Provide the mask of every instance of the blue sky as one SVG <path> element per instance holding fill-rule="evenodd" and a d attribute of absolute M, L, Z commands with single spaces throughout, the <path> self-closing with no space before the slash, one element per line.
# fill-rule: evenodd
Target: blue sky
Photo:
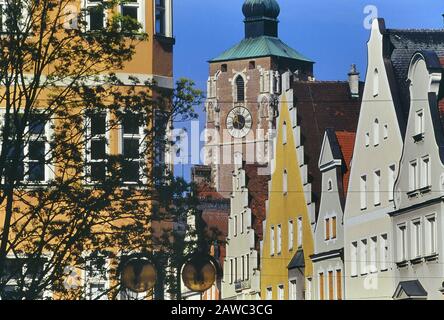
<path fill-rule="evenodd" d="M 281 7 L 279 34 L 282 40 L 295 49 L 315 61 L 315 77 L 319 80 L 345 80 L 351 64 L 356 63 L 364 80 L 367 57 L 366 45 L 370 32 L 363 25 L 368 14 L 363 11 L 369 4 L 377 8 L 378 17 L 385 18 L 387 28 L 443 28 L 444 1 L 436 0 L 377 0 L 373 1 L 351 0 L 278 0 Z M 216 56 L 242 39 L 244 33 L 242 7 L 244 0 L 174 0 L 174 33 L 176 40 L 174 51 L 174 73 L 176 78 L 184 77 L 193 79 L 198 87 L 205 90 L 208 73 L 208 60 Z M 189 177 L 189 168 L 185 166 L 183 173 L 184 177 Z M 177 167 L 177 174 L 182 175 L 182 167 Z M 202 115 L 201 126 L 204 120 Z"/>

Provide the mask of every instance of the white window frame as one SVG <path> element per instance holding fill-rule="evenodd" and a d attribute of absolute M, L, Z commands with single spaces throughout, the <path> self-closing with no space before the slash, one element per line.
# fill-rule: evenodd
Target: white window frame
<path fill-rule="evenodd" d="M 366 238 L 360 240 L 359 245 L 360 273 L 361 275 L 365 275 L 368 274 L 367 258 L 368 252 L 367 253 L 368 247 L 368 241 Z"/>
<path fill-rule="evenodd" d="M 386 140 L 388 139 L 388 124 L 385 124 L 383 127 L 383 139 Z"/>
<path fill-rule="evenodd" d="M 301 248 L 303 244 L 303 219 L 300 215 L 297 220 L 298 233 L 297 236 L 297 242 L 298 248 Z"/>
<path fill-rule="evenodd" d="M 425 224 L 426 242 L 425 251 L 428 256 L 435 255 L 437 252 L 437 216 L 436 214 L 432 214 L 425 217 Z"/>
<path fill-rule="evenodd" d="M 381 203 L 380 186 L 381 188 L 381 172 L 378 168 L 378 170 L 375 170 L 373 175 L 374 189 L 373 196 L 374 194 L 374 204 L 375 206 L 379 206 Z"/>
<path fill-rule="evenodd" d="M 275 231 L 274 226 L 271 226 L 270 229 L 270 255 L 273 256 L 275 255 Z"/>
<path fill-rule="evenodd" d="M 23 161 L 23 168 L 24 176 L 22 182 L 26 183 L 29 187 L 45 185 L 46 184 L 55 177 L 55 169 L 54 164 L 50 162 L 52 155 L 50 143 L 51 143 L 51 138 L 53 135 L 53 131 L 52 127 L 53 121 L 54 120 L 50 119 L 45 123 L 44 131 L 46 132 L 42 135 L 38 134 L 39 135 L 31 134 L 30 131 L 30 120 L 28 120 L 28 124 L 24 130 L 24 137 L 25 141 L 31 140 L 34 135 L 35 140 L 32 141 L 45 142 L 45 164 L 44 171 L 45 179 L 41 181 L 29 181 L 29 164 L 34 161 L 30 160 L 29 150 L 29 143 L 24 143 L 23 148 L 23 152 L 24 156 Z M 6 114 L 4 109 L 0 109 L 0 127 L 3 127 L 5 119 L 4 119 Z M 0 138 L 0 152 L 2 145 L 1 135 Z M 37 110 L 34 111 L 38 114 Z M 10 115 L 13 116 L 12 112 Z"/>
<path fill-rule="evenodd" d="M 105 261 L 105 265 L 104 269 L 105 273 L 102 275 L 96 275 L 89 276 L 88 273 L 89 266 L 92 261 L 88 260 L 86 262 L 86 267 L 83 271 L 83 276 L 84 292 L 83 292 L 85 299 L 90 300 L 94 299 L 90 294 L 91 285 L 104 285 L 104 291 L 107 292 L 110 288 L 108 279 L 109 279 L 110 262 L 109 258 L 104 257 Z M 109 300 L 106 293 L 96 300 Z M 91 256 L 88 253 L 87 256 Z"/>
<path fill-rule="evenodd" d="M 82 9 L 83 9 L 85 13 L 86 31 L 91 31 L 90 27 L 91 19 L 89 11 L 91 7 L 92 8 L 99 6 L 101 2 L 104 2 L 101 0 L 84 0 L 80 3 L 82 3 Z M 108 17 L 108 13 L 106 9 L 104 7 L 103 18 L 103 24 L 102 28 L 106 27 Z"/>
<path fill-rule="evenodd" d="M 394 200 L 394 190 L 396 179 L 396 166 L 395 164 L 388 166 L 388 199 L 390 202 Z"/>
<path fill-rule="evenodd" d="M 432 179 L 431 170 L 431 161 L 430 156 L 425 156 L 421 158 L 420 179 L 420 188 L 426 188 L 431 186 L 431 177 Z"/>
<path fill-rule="evenodd" d="M 287 125 L 286 121 L 283 122 L 282 131 L 282 144 L 285 145 L 287 144 Z"/>
<path fill-rule="evenodd" d="M 277 253 L 279 256 L 282 252 L 282 226 L 283 225 L 279 224 L 277 226 Z"/>
<path fill-rule="evenodd" d="M 288 250 L 291 251 L 293 250 L 294 240 L 294 222 L 293 220 L 289 220 L 288 225 Z"/>
<path fill-rule="evenodd" d="M 293 300 L 291 301 L 297 300 L 297 280 L 295 279 L 291 279 L 293 280 L 289 280 L 289 300 Z"/>
<path fill-rule="evenodd" d="M 272 299 L 273 290 L 272 287 L 267 287 L 266 290 L 266 300 L 271 301 Z"/>
<path fill-rule="evenodd" d="M 422 222 L 420 218 L 411 221 L 411 250 L 412 250 L 411 254 L 413 259 L 422 257 Z"/>
<path fill-rule="evenodd" d="M 350 256 L 351 262 L 350 260 L 351 266 L 351 277 L 355 277 L 358 276 L 358 264 L 357 266 L 358 260 L 358 243 L 357 241 L 353 241 L 350 246 Z"/>
<path fill-rule="evenodd" d="M 288 193 L 288 173 L 286 169 L 284 169 L 283 176 L 283 191 L 284 195 L 287 195 Z"/>
<path fill-rule="evenodd" d="M 373 125 L 373 144 L 375 147 L 379 145 L 380 143 L 380 127 L 379 120 L 377 119 L 375 119 Z"/>
<path fill-rule="evenodd" d="M 425 133 L 424 120 L 424 109 L 419 109 L 421 110 L 416 111 L 415 116 L 415 133 L 416 135 L 423 134 Z"/>
<path fill-rule="evenodd" d="M 133 139 L 139 139 L 139 155 L 141 155 L 141 158 L 139 158 L 139 180 L 143 183 L 147 183 L 147 178 L 144 172 L 145 167 L 147 159 L 146 160 L 145 152 L 147 144 L 144 134 L 144 126 L 139 126 L 139 134 L 125 134 L 124 132 L 123 123 L 121 123 L 119 127 L 119 154 L 124 155 L 124 138 Z M 124 181 L 124 184 L 129 185 L 133 185 L 138 183 L 136 182 Z M 137 161 L 135 158 L 131 161 Z"/>
<path fill-rule="evenodd" d="M 119 5 L 118 8 L 120 14 L 123 14 L 122 10 L 123 6 L 134 7 L 138 8 L 137 9 L 138 21 L 139 22 L 141 26 L 141 30 L 140 31 L 144 32 L 146 31 L 145 12 L 146 12 L 145 7 L 145 1 L 141 0 L 133 0 L 136 2 L 128 2 L 124 4 Z"/>
<path fill-rule="evenodd" d="M 370 145 L 370 134 L 368 131 L 365 135 L 365 147 L 369 147 Z"/>
<path fill-rule="evenodd" d="M 378 238 L 377 236 L 374 236 L 370 237 L 370 262 L 369 271 L 370 273 L 374 273 L 378 271 L 377 264 L 377 258 L 378 242 Z"/>
<path fill-rule="evenodd" d="M 410 161 L 409 166 L 409 191 L 414 191 L 418 189 L 418 163 L 417 159 Z"/>
<path fill-rule="evenodd" d="M 361 210 L 366 210 L 367 208 L 367 175 L 361 175 L 360 180 L 360 204 Z"/>
<path fill-rule="evenodd" d="M 404 223 L 402 223 L 397 225 L 397 245 L 398 249 L 397 262 L 403 262 L 408 260 L 407 241 L 407 225 Z"/>
<path fill-rule="evenodd" d="M 380 81 L 379 72 L 377 68 L 376 67 L 373 73 L 373 97 L 377 97 L 379 94 L 380 85 Z"/>
<path fill-rule="evenodd" d="M 389 254 L 388 249 L 389 251 L 388 242 L 388 235 L 386 234 L 382 234 L 380 237 L 380 261 L 381 259 L 380 266 L 380 270 L 383 271 L 387 271 L 388 269 L 388 265 L 387 265 L 389 257 Z"/>
<path fill-rule="evenodd" d="M 284 294 L 285 286 L 283 284 L 279 284 L 277 287 L 278 292 L 278 296 L 277 297 L 278 301 L 283 301 L 285 296 Z"/>
<path fill-rule="evenodd" d="M 85 119 L 90 119 L 86 113 L 84 113 L 84 117 L 85 121 L 87 121 L 86 126 L 86 133 L 87 137 L 85 155 L 86 160 L 87 164 L 85 167 L 85 176 L 87 177 L 86 184 L 93 184 L 97 182 L 91 179 L 91 171 L 90 164 L 95 163 L 99 163 L 103 161 L 106 165 L 107 159 L 102 160 L 98 160 L 92 159 L 91 146 L 91 141 L 96 140 L 105 139 L 105 156 L 108 156 L 110 153 L 110 144 L 109 146 L 110 138 L 110 131 L 108 126 L 110 119 L 109 112 L 97 112 L 105 114 L 105 134 L 98 135 L 94 136 L 92 134 L 91 120 L 88 121 Z"/>
<path fill-rule="evenodd" d="M 233 224 L 234 228 L 234 231 L 233 236 L 236 237 L 237 237 L 238 233 L 238 215 L 235 215 L 233 220 L 234 226 Z"/>

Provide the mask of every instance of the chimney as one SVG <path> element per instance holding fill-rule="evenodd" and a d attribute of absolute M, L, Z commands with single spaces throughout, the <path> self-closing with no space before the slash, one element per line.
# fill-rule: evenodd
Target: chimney
<path fill-rule="evenodd" d="M 350 91 L 352 98 L 359 98 L 359 79 L 360 73 L 358 72 L 355 64 L 353 64 L 349 73 L 348 74 L 348 80 L 350 88 Z"/>

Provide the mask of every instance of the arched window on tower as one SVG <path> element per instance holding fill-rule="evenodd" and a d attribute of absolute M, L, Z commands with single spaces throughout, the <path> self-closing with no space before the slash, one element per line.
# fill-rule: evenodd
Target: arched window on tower
<path fill-rule="evenodd" d="M 245 83 L 243 77 L 239 75 L 236 79 L 235 82 L 236 88 L 236 92 L 237 102 L 244 102 L 245 100 Z"/>

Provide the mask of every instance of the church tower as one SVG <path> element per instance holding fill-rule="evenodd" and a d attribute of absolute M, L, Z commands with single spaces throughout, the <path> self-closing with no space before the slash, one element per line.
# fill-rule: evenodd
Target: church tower
<path fill-rule="evenodd" d="M 210 66 L 207 88 L 207 99 L 205 104 L 207 135 L 205 145 L 206 164 L 211 166 L 211 181 L 214 188 L 225 197 L 229 197 L 232 190 L 232 174 L 235 168 L 235 164 L 250 163 L 266 163 L 270 135 L 274 125 L 274 120 L 277 115 L 277 103 L 281 90 L 282 81 L 310 80 L 313 76 L 313 62 L 287 45 L 279 38 L 278 30 L 280 7 L 276 0 L 245 0 L 242 10 L 244 15 L 245 33 L 244 39 L 209 62 Z M 282 79 L 281 75 L 287 71 L 291 71 L 293 77 L 289 79 Z"/>

